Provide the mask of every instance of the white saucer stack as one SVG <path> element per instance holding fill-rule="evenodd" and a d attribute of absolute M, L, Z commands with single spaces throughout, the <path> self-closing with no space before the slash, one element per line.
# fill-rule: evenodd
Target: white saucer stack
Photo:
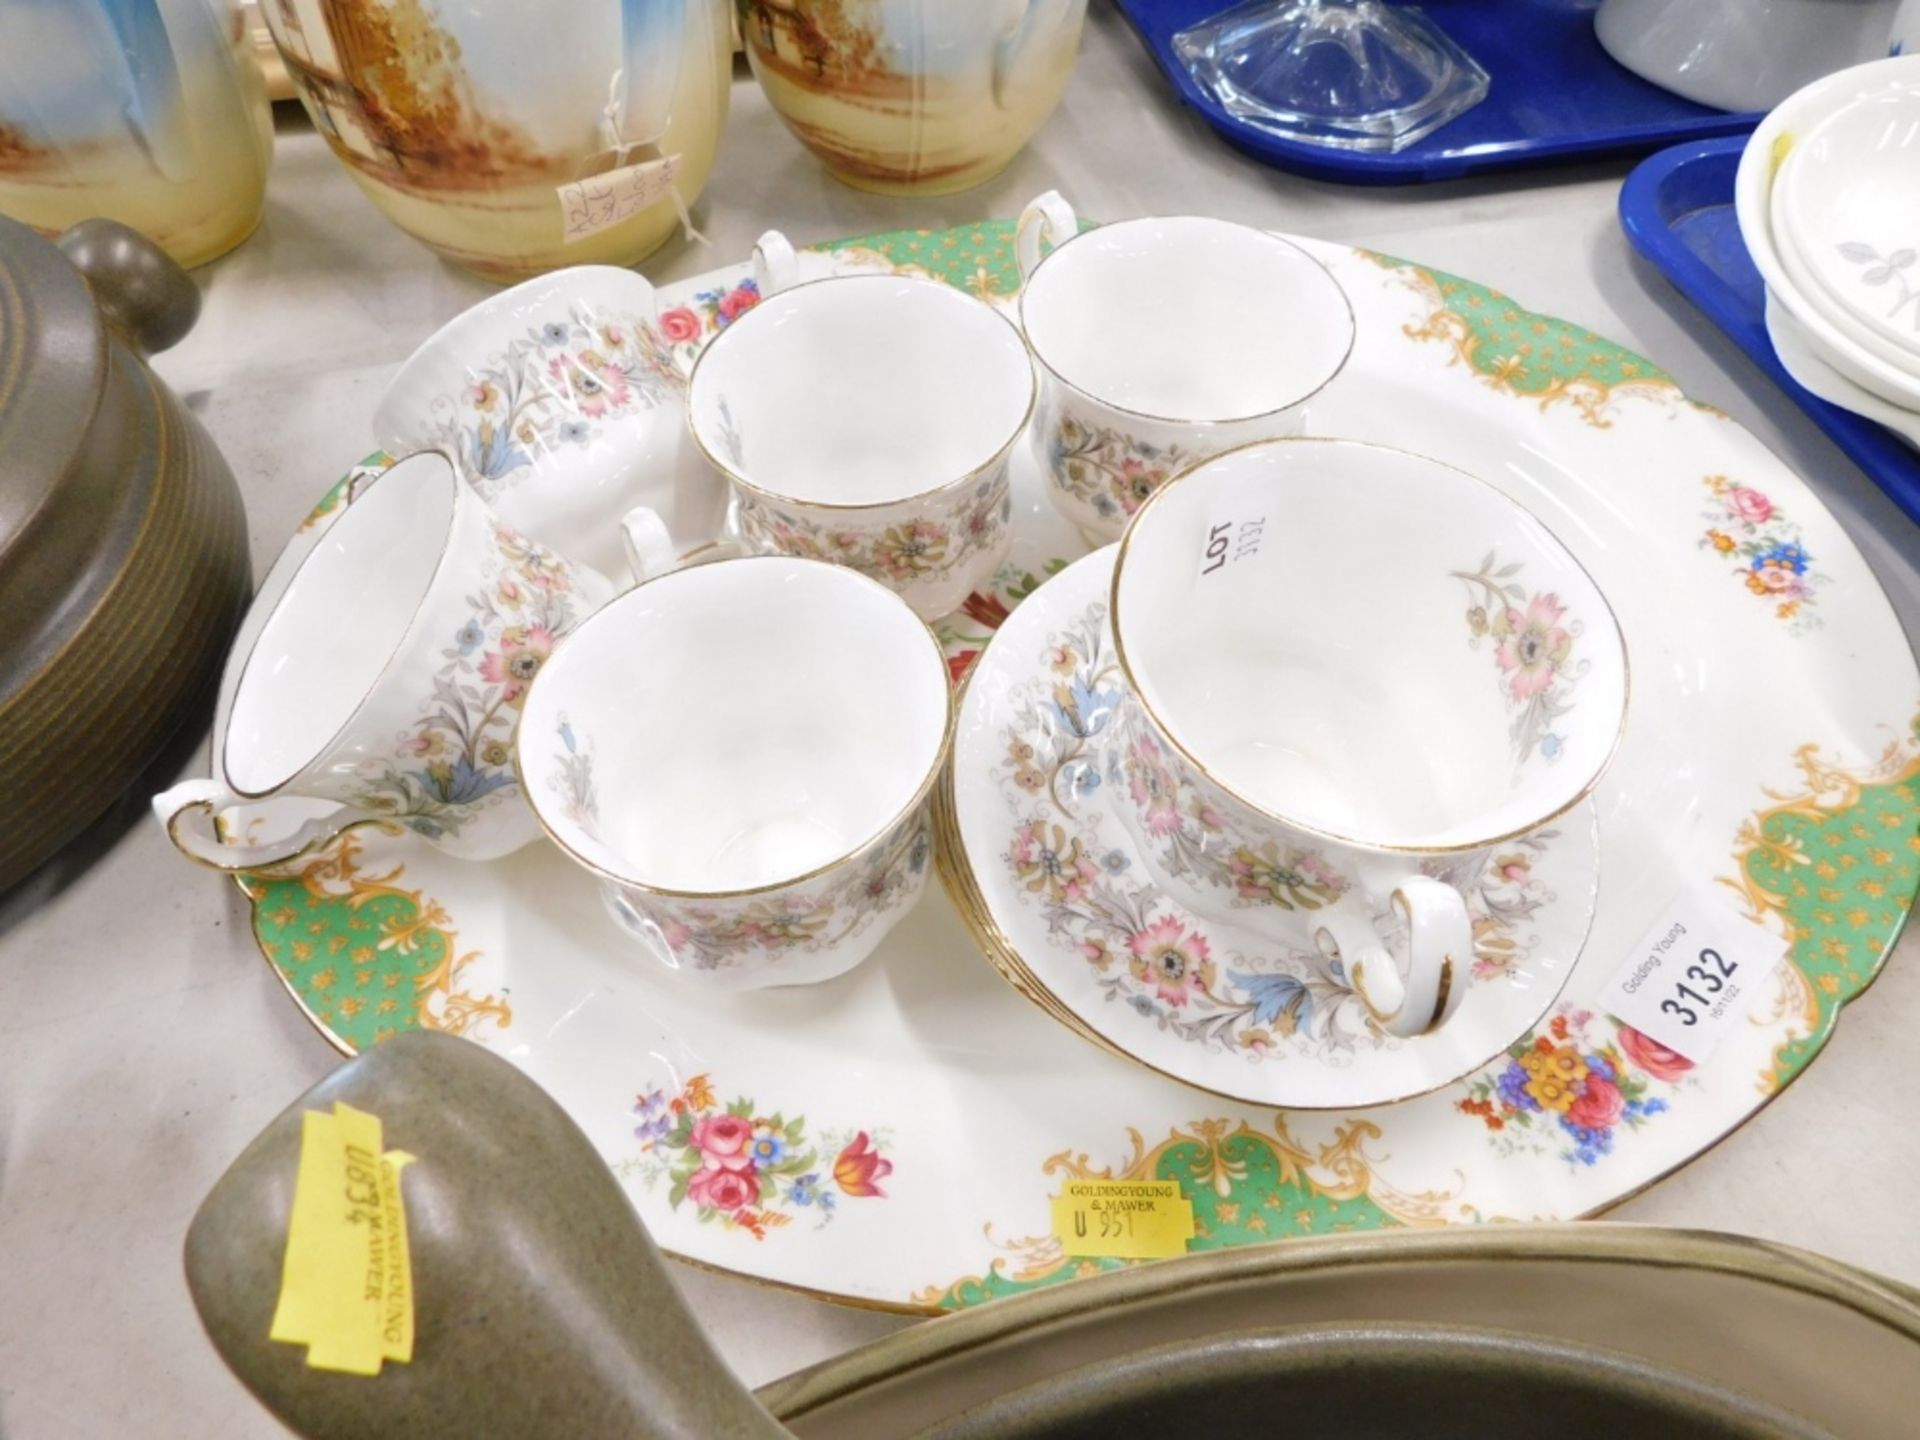
<path fill-rule="evenodd" d="M 1828 401 L 1882 424 L 1920 448 L 1920 54 L 1869 63 L 1826 77 L 1791 96 L 1756 130 L 1743 155 L 1736 183 L 1736 209 L 1743 237 L 1767 288 L 1766 323 L 1780 361 L 1797 382 Z"/>

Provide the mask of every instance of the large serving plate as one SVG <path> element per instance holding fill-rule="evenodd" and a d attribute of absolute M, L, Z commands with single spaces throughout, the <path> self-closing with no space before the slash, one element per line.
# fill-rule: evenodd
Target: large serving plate
<path fill-rule="evenodd" d="M 361 831 L 289 875 L 248 881 L 259 945 L 316 1024 L 344 1050 L 417 1025 L 460 1032 L 510 1058 L 549 1089 L 598 1144 L 661 1245 L 687 1259 L 854 1302 L 913 1310 L 961 1307 L 1125 1262 L 1067 1258 L 1050 1232 L 1049 1198 L 1075 1175 L 1175 1179 L 1195 1204 L 1199 1250 L 1335 1230 L 1592 1214 L 1685 1163 L 1733 1129 L 1802 1071 L 1885 959 L 1920 883 L 1920 676 L 1894 613 L 1868 567 L 1809 489 L 1738 425 L 1686 398 L 1653 364 L 1472 283 L 1343 247 L 1310 244 L 1350 291 L 1361 329 L 1351 364 L 1312 411 L 1314 431 L 1372 437 L 1472 469 L 1534 509 L 1594 573 L 1619 612 L 1632 655 L 1634 690 L 1627 740 L 1596 802 L 1602 838 L 1600 907 L 1578 973 L 1531 1045 L 1572 1050 L 1577 1091 L 1530 1103 L 1524 1068 L 1507 1058 L 1426 1098 L 1365 1112 L 1277 1112 L 1204 1095 L 1095 1048 L 1013 993 L 978 951 L 996 940 L 968 874 L 1010 861 L 996 852 L 941 857 L 957 901 L 933 894 L 865 967 L 829 985 L 724 998 L 682 993 L 616 934 L 585 875 L 547 845 L 491 865 L 463 865 L 402 837 Z M 1620 1036 L 1589 998 L 1678 899 L 1719 893 L 1776 939 L 1784 959 L 1745 1023 L 1700 1067 Z M 1014 476 L 1019 539 L 998 585 L 942 625 L 958 673 L 1023 598 L 1084 547 L 1047 507 L 1036 467 L 1024 454 Z M 920 268 L 993 297 L 1017 284 L 1005 223 L 845 241 L 835 263 Z M 764 1146 L 750 1204 L 702 1210 L 685 1194 L 693 1121 L 727 1110 L 752 1120 Z M 667 303 L 730 289 L 741 267 L 669 289 Z"/>

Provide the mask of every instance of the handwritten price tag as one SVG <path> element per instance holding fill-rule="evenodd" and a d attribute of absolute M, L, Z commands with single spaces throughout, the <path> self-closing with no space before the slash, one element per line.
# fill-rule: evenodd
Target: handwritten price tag
<path fill-rule="evenodd" d="M 667 197 L 681 168 L 682 157 L 677 154 L 613 170 L 556 187 L 564 223 L 564 241 L 570 244 L 619 223 Z"/>
<path fill-rule="evenodd" d="M 1201 557 L 1199 572 L 1202 579 L 1218 573 L 1234 562 L 1245 561 L 1257 555 L 1266 537 L 1266 516 L 1238 521 L 1229 520 L 1211 525 Z"/>
<path fill-rule="evenodd" d="M 1741 916 L 1715 895 L 1684 893 L 1649 931 L 1597 998 L 1599 1005 L 1627 1024 L 1698 1065 L 1704 1063 L 1735 1026 L 1747 1019 L 1757 994 L 1783 956 L 1783 942 L 1760 925 Z"/>
<path fill-rule="evenodd" d="M 1143 1259 L 1166 1258 L 1184 1254 L 1195 1233 L 1191 1202 L 1185 1199 L 1176 1181 L 1069 1180 L 1052 1203 L 1052 1228 L 1068 1256 Z"/>

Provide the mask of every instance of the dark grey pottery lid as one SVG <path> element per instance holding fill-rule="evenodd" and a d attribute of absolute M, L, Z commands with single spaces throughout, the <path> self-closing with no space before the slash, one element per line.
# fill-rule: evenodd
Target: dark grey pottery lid
<path fill-rule="evenodd" d="M 55 245 L 24 225 L 0 216 L 0 568 L 27 537 L 79 451 L 97 403 L 106 363 L 104 326 L 86 282 Z"/>

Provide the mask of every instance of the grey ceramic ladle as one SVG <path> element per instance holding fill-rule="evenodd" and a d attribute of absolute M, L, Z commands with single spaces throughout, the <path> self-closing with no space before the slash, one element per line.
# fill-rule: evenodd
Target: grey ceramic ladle
<path fill-rule="evenodd" d="M 615 1178 L 567 1114 L 516 1068 L 470 1042 L 418 1031 L 385 1042 L 341 1067 L 276 1119 L 221 1178 L 193 1221 L 186 1245 L 187 1280 L 207 1331 L 227 1363 L 274 1413 L 302 1436 L 364 1439 L 761 1440 L 788 1434 L 733 1377 L 699 1331 Z M 1114 1434 L 1204 1440 L 1272 1432 L 1347 1440 L 1536 1440 L 1546 1428 L 1559 1440 L 1657 1435 L 1666 1440 L 1809 1440 L 1829 1433 L 1800 1416 L 1673 1366 L 1659 1352 L 1632 1354 L 1528 1323 L 1528 1296 L 1474 1325 L 1458 1314 L 1417 1323 L 1364 1317 L 1341 1302 L 1282 1320 L 1281 1295 L 1227 1324 L 1225 1299 L 1246 1261 L 1225 1250 L 1184 1260 L 1182 1294 L 1205 1297 L 1210 1276 L 1224 1277 L 1211 1305 L 1223 1319 L 1184 1336 L 1166 1323 L 1164 1299 L 1123 1271 L 1075 1284 L 1074 1312 L 1132 1322 L 1132 1340 L 1107 1350 L 1077 1339 L 1072 1315 L 1019 1330 L 1014 1316 L 1059 1309 L 1046 1293 L 996 1303 L 1010 1340 L 985 1335 L 962 1347 L 994 1375 L 985 1395 L 928 1394 L 911 1356 L 933 1371 L 936 1354 L 907 1331 L 874 1347 L 872 1399 L 907 1399 L 920 1418 L 894 1425 L 794 1423 L 805 1432 L 873 1440 L 1090 1440 Z M 301 1113 L 345 1101 L 382 1118 L 385 1144 L 416 1156 L 404 1175 L 416 1308 L 415 1357 L 370 1379 L 307 1368 L 302 1348 L 269 1341 L 301 1142 Z M 1413 1232 L 1371 1240 L 1369 1253 L 1410 1257 L 1427 1242 Z M 1658 1310 L 1635 1321 L 1636 1330 L 1658 1330 Z M 1307 1255 L 1315 1242 L 1282 1242 Z"/>
<path fill-rule="evenodd" d="M 343 1065 L 274 1120 L 219 1180 L 190 1225 L 184 1256 L 189 1287 L 209 1336 L 230 1367 L 266 1406 L 302 1436 L 361 1440 L 403 1435 L 425 1440 L 562 1435 L 593 1440 L 768 1440 L 787 1435 L 732 1375 L 686 1310 L 656 1250 L 611 1172 L 564 1110 L 510 1064 L 469 1041 L 413 1031 L 386 1041 Z M 415 1359 L 368 1378 L 308 1368 L 304 1348 L 267 1340 L 277 1299 L 306 1109 L 330 1109 L 339 1100 L 379 1116 L 386 1146 L 414 1154 L 404 1185 L 416 1304 Z"/>

